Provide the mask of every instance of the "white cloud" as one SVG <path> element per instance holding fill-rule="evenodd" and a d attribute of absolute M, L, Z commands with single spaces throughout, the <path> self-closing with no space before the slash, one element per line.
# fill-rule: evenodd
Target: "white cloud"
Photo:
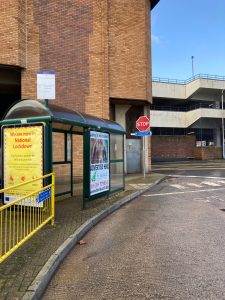
<path fill-rule="evenodd" d="M 151 36 L 152 42 L 156 44 L 160 44 L 161 42 L 160 38 L 158 38 L 160 37 L 153 34 L 151 34 Z"/>

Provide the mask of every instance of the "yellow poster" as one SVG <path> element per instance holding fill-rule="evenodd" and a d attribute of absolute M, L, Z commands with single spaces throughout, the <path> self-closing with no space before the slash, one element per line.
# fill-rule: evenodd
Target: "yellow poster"
<path fill-rule="evenodd" d="M 43 175 L 43 126 L 34 125 L 36 126 L 10 127 L 5 127 L 3 130 L 3 153 L 4 175 L 4 187 L 8 187 L 16 185 L 30 180 L 35 179 Z M 4 200 L 5 204 L 18 198 L 38 190 L 42 187 L 42 180 L 38 180 L 28 185 L 27 184 L 23 186 L 6 193 L 5 192 Z"/>

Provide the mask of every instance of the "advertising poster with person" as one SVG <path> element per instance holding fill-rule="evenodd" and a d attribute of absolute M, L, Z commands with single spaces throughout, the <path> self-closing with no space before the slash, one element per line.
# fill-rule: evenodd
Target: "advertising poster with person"
<path fill-rule="evenodd" d="M 37 126 L 5 127 L 3 129 L 3 157 L 4 187 L 12 187 L 18 184 L 34 179 L 38 178 L 43 175 L 43 125 Z M 35 191 L 42 187 L 42 180 L 38 180 L 30 184 L 26 184 L 22 186 L 7 192 L 4 195 L 4 203 L 6 204 L 10 202 Z M 27 199 L 24 204 L 28 206 L 31 205 Z"/>
<path fill-rule="evenodd" d="M 100 132 L 92 131 L 90 133 L 90 196 L 92 196 L 109 190 L 109 134 Z"/>

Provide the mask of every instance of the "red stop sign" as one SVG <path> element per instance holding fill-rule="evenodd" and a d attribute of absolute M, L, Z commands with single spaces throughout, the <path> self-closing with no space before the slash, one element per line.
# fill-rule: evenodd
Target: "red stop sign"
<path fill-rule="evenodd" d="M 136 128 L 140 131 L 146 131 L 150 129 L 150 122 L 149 118 L 145 116 L 142 116 L 138 118 L 136 122 Z"/>

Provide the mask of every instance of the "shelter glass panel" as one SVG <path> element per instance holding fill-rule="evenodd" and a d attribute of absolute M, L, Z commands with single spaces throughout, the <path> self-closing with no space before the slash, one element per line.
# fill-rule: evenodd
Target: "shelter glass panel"
<path fill-rule="evenodd" d="M 64 133 L 61 133 L 53 132 L 53 146 L 52 144 L 53 152 L 53 162 L 61 162 L 65 160 L 65 140 Z"/>
<path fill-rule="evenodd" d="M 123 135 L 111 134 L 110 135 L 110 159 L 113 160 L 119 160 L 123 159 Z"/>
<path fill-rule="evenodd" d="M 110 192 L 112 192 L 116 190 L 124 188 L 123 187 L 124 181 L 123 166 L 123 162 L 117 162 L 115 163 L 111 163 L 110 166 Z"/>
<path fill-rule="evenodd" d="M 71 161 L 72 159 L 71 155 L 72 139 L 72 135 L 70 134 L 66 134 L 66 144 L 67 142 L 66 150 L 67 148 L 66 159 L 67 161 Z"/>
<path fill-rule="evenodd" d="M 73 153 L 73 181 L 74 183 L 78 182 L 82 182 L 83 178 L 83 136 L 76 135 L 72 135 Z"/>
<path fill-rule="evenodd" d="M 56 175 L 56 195 L 59 194 L 63 193 L 70 192 L 71 188 L 71 168 L 70 164 L 55 164 L 57 165 L 53 165 L 53 171 Z"/>

